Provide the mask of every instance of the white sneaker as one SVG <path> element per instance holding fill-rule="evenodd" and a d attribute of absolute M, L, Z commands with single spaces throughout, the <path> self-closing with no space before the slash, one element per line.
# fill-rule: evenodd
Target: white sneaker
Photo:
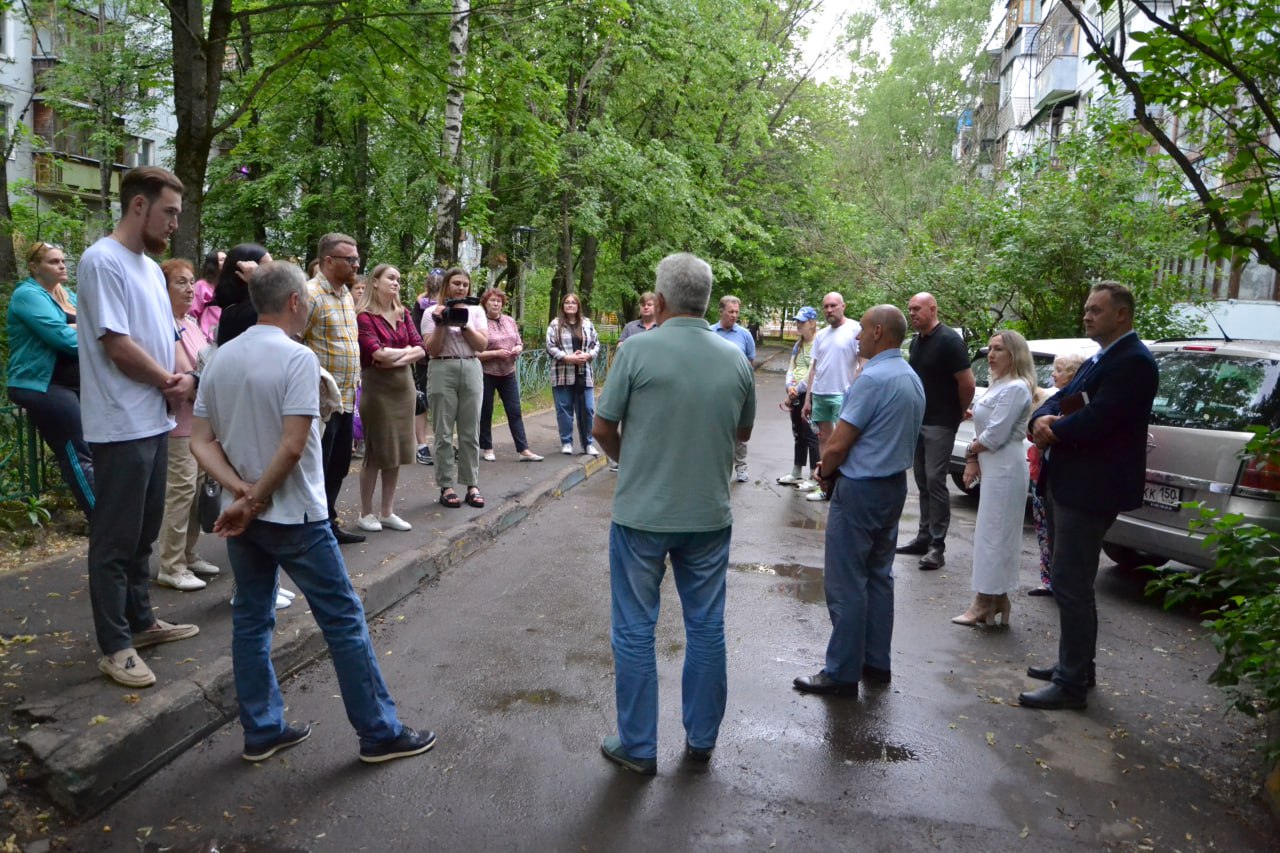
<path fill-rule="evenodd" d="M 494 450 L 490 449 L 484 451 L 482 455 L 483 460 L 488 461 L 496 461 L 496 455 Z"/>
<path fill-rule="evenodd" d="M 277 586 L 277 592 L 278 596 L 283 596 L 292 602 L 298 594 L 281 586 Z"/>
<path fill-rule="evenodd" d="M 169 587 L 182 591 L 193 591 L 202 589 L 207 586 L 206 582 L 198 578 L 188 570 L 184 570 L 174 573 L 168 573 L 162 572 L 158 574 L 156 581 L 158 585 Z"/>
<path fill-rule="evenodd" d="M 563 444 L 561 450 L 562 454 L 567 455 L 573 455 L 573 448 L 572 444 Z"/>
<path fill-rule="evenodd" d="M 362 530 L 370 532 L 378 532 L 382 530 L 382 525 L 376 516 L 371 513 L 358 518 L 357 527 Z"/>
<path fill-rule="evenodd" d="M 805 495 L 805 501 L 825 501 L 827 498 L 825 492 L 820 488 L 815 488 Z"/>
<path fill-rule="evenodd" d="M 797 482 L 796 486 L 799 491 L 810 491 L 820 487 L 820 483 L 818 481 L 811 479 L 804 479 Z"/>
<path fill-rule="evenodd" d="M 402 519 L 397 515 L 393 513 L 388 516 L 379 516 L 378 521 L 383 528 L 399 531 L 408 531 L 412 529 L 412 525 Z"/>
<path fill-rule="evenodd" d="M 803 481 L 801 477 L 791 474 L 776 478 L 776 483 L 780 485 L 797 485 Z"/>
<path fill-rule="evenodd" d="M 586 454 L 593 457 L 597 457 L 600 456 L 600 452 L 597 447 L 593 444 L 588 444 L 586 448 Z"/>
<path fill-rule="evenodd" d="M 202 558 L 197 558 L 188 563 L 188 570 L 196 575 L 213 576 L 220 574 L 220 568 Z"/>
<path fill-rule="evenodd" d="M 742 483 L 749 482 L 750 478 L 746 469 L 741 469 L 736 471 L 735 478 L 737 482 Z"/>
<path fill-rule="evenodd" d="M 275 610 L 280 610 L 285 609 L 291 606 L 293 602 L 293 598 L 283 595 L 281 590 L 277 590 L 275 605 Z"/>
<path fill-rule="evenodd" d="M 527 450 L 520 455 L 521 461 L 534 462 L 539 461 L 543 461 L 544 457 L 535 453 L 530 450 Z"/>
<path fill-rule="evenodd" d="M 134 648 L 127 648 L 101 658 L 99 665 L 99 670 L 120 685 L 128 687 L 149 687 L 157 681 L 155 675 L 140 657 Z"/>

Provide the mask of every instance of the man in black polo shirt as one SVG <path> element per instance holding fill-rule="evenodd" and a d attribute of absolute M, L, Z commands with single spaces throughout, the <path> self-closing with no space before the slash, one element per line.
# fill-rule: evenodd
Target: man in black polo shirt
<path fill-rule="evenodd" d="M 909 300 L 908 312 L 911 324 L 917 333 L 910 344 L 910 365 L 919 376 L 925 391 L 926 403 L 922 427 L 915 447 L 914 474 L 920 501 L 920 525 L 915 540 L 896 549 L 899 554 L 923 555 L 919 565 L 920 570 L 937 570 L 944 566 L 945 539 L 950 522 L 950 509 L 947 471 L 957 429 L 974 396 L 975 383 L 966 346 L 959 334 L 938 320 L 938 304 L 930 293 L 919 293 Z"/>

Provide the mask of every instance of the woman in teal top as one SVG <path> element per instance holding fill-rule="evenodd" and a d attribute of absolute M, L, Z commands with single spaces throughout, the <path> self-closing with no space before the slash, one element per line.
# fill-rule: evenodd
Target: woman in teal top
<path fill-rule="evenodd" d="M 79 396 L 80 383 L 76 328 L 76 299 L 64 287 L 67 277 L 65 257 L 61 248 L 41 242 L 34 245 L 26 257 L 30 276 L 16 285 L 8 307 L 7 324 L 10 352 L 7 373 L 9 400 L 27 411 L 28 418 L 54 453 L 64 480 L 88 519 L 94 504 L 92 463 L 89 449 L 83 438 Z"/>

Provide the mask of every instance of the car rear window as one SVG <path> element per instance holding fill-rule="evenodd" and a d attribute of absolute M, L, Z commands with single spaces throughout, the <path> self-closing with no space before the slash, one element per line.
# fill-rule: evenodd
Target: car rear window
<path fill-rule="evenodd" d="M 1037 377 L 1037 384 L 1042 387 L 1053 388 L 1052 373 L 1054 356 L 1045 354 L 1033 353 L 1034 366 Z M 985 346 L 973 360 L 971 365 L 977 387 L 985 387 L 990 384 L 989 367 L 986 355 L 987 351 Z"/>
<path fill-rule="evenodd" d="M 1159 389 L 1152 407 L 1151 424 L 1224 431 L 1242 431 L 1251 426 L 1276 426 L 1280 407 L 1277 385 L 1280 378 L 1280 360 L 1197 352 L 1154 353 L 1160 372 Z"/>

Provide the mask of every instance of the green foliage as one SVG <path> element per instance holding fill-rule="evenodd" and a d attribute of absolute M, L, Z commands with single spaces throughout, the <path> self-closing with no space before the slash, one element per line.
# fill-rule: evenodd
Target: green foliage
<path fill-rule="evenodd" d="M 1209 681 L 1225 691 L 1233 709 L 1252 717 L 1280 710 L 1280 535 L 1244 521 L 1241 515 L 1233 513 L 1219 514 L 1200 505 L 1200 517 L 1191 522 L 1191 530 L 1206 532 L 1205 547 L 1216 549 L 1213 567 L 1201 573 L 1166 576 L 1148 583 L 1147 594 L 1164 594 L 1166 608 L 1192 601 L 1208 600 L 1214 604 L 1206 613 L 1205 627 L 1211 630 L 1222 659 Z M 1241 455 L 1268 467 L 1272 477 L 1280 474 L 1280 431 L 1258 430 Z M 1272 758 L 1280 756 L 1280 741 L 1268 744 Z"/>

